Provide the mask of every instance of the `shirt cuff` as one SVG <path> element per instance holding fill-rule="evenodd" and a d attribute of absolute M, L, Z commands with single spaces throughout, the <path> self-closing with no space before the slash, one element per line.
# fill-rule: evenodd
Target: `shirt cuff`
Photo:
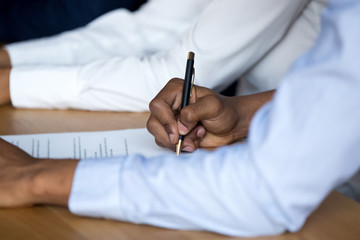
<path fill-rule="evenodd" d="M 56 36 L 55 37 L 49 38 L 37 39 L 25 41 L 9 44 L 4 46 L 8 53 L 13 67 L 26 66 L 40 64 L 57 64 L 69 62 L 72 57 L 66 49 L 64 49 L 62 40 Z"/>
<path fill-rule="evenodd" d="M 10 95 L 13 106 L 27 108 L 56 108 L 61 109 L 70 107 L 71 105 L 77 102 L 79 90 L 79 83 L 77 79 L 79 69 L 75 67 L 48 67 L 44 68 L 38 67 L 21 67 L 19 68 L 12 68 L 10 75 Z"/>
<path fill-rule="evenodd" d="M 121 219 L 122 216 L 120 199 L 121 185 L 119 188 L 120 180 L 120 174 L 122 162 L 122 159 L 118 157 L 112 158 L 82 159 L 77 166 L 75 173 L 68 205 L 71 212 L 78 215 L 104 218 Z"/>

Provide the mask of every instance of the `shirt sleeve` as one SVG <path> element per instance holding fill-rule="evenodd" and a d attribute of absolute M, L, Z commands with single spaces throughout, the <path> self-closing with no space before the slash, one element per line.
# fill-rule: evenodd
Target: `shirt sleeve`
<path fill-rule="evenodd" d="M 192 154 L 183 154 L 178 157 L 172 154 L 149 158 L 138 155 L 106 159 L 82 159 L 76 170 L 69 202 L 70 209 L 73 213 L 87 216 L 102 217 L 178 229 L 196 229 L 207 230 L 229 235 L 244 236 L 270 235 L 299 230 L 311 212 L 316 208 L 332 189 L 352 176 L 360 169 L 360 134 L 358 130 L 360 119 L 360 91 L 359 68 L 355 60 L 360 53 L 359 43 L 360 37 L 357 27 L 360 23 L 359 13 L 360 3 L 356 0 L 346 0 L 347 4 L 334 0 L 324 14 L 323 29 L 314 49 L 298 61 L 283 81 L 272 102 L 265 105 L 254 117 L 247 142 L 221 148 L 213 152 L 199 151 Z"/>
<path fill-rule="evenodd" d="M 321 28 L 321 16 L 323 11 L 327 4 L 327 0 L 311 0 L 307 5 L 300 15 L 292 25 L 283 38 L 258 62 L 244 75 L 241 78 L 241 80 L 237 86 L 237 95 L 246 95 L 269 90 L 276 89 L 289 68 L 293 65 L 296 60 L 313 46 L 317 38 Z"/>
<path fill-rule="evenodd" d="M 181 35 L 189 26 L 199 14 L 209 0 L 186 0 L 182 1 L 170 0 L 151 0 L 144 4 L 139 10 L 132 12 L 126 9 L 117 9 L 101 16 L 86 26 L 51 37 L 10 44 L 5 46 L 10 56 L 12 66 L 16 67 L 30 65 L 76 65 L 88 63 L 95 60 L 104 59 L 119 56 L 123 57 L 128 56 L 140 56 L 162 50 L 167 49 L 174 44 Z"/>
<path fill-rule="evenodd" d="M 283 0 L 255 1 L 219 0 L 208 3 L 193 23 L 178 41 L 171 48 L 151 54 L 145 54 L 141 56 L 114 57 L 90 62 L 84 65 L 71 67 L 50 65 L 44 66 L 18 67 L 13 68 L 10 78 L 10 87 L 11 99 L 14 106 L 19 107 L 54 108 L 74 108 L 94 110 L 135 111 L 148 110 L 148 103 L 171 78 L 176 77 L 183 78 L 187 53 L 191 50 L 195 52 L 196 84 L 220 90 L 246 71 L 279 41 L 296 17 L 300 13 L 307 1 L 301 0 Z M 59 91 L 69 91 L 72 97 L 66 98 L 67 93 L 59 93 Z M 156 43 L 161 45 L 166 39 Z M 62 86 L 57 88 L 52 86 Z"/>

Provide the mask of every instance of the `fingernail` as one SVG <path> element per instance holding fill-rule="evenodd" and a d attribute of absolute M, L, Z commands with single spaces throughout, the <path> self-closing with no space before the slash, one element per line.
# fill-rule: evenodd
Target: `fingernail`
<path fill-rule="evenodd" d="M 178 121 L 178 125 L 179 133 L 182 135 L 186 134 L 188 132 L 188 128 L 183 125 L 180 121 Z"/>
<path fill-rule="evenodd" d="M 176 137 L 175 139 L 175 134 L 171 133 L 170 135 L 169 133 L 169 138 L 171 143 L 176 143 L 177 141 Z"/>
<path fill-rule="evenodd" d="M 193 148 L 189 146 L 187 146 L 183 148 L 182 151 L 189 152 L 193 152 Z"/>
<path fill-rule="evenodd" d="M 204 128 L 200 128 L 197 132 L 197 137 L 199 138 L 203 138 L 205 134 L 205 129 Z"/>

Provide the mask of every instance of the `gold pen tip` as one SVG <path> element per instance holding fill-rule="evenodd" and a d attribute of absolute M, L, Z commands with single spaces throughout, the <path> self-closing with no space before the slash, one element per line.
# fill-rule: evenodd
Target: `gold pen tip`
<path fill-rule="evenodd" d="M 188 55 L 188 59 L 194 60 L 195 54 L 193 52 L 189 52 Z"/>
<path fill-rule="evenodd" d="M 182 141 L 183 140 L 179 140 L 178 144 L 176 146 L 176 155 L 179 156 L 181 151 Z"/>

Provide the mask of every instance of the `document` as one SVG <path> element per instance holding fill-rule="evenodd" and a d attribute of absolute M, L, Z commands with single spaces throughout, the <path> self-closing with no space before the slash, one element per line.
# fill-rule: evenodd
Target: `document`
<path fill-rule="evenodd" d="M 154 138 L 144 127 L 140 129 L 133 129 L 109 131 L 83 132 L 54 133 L 48 134 L 5 135 L 0 137 L 4 139 L 4 140 L 17 146 L 32 156 L 38 158 L 70 158 L 74 159 L 107 157 L 120 156 L 124 156 L 137 153 L 150 157 L 166 153 L 176 154 L 168 149 L 162 148 L 156 145 Z"/>

